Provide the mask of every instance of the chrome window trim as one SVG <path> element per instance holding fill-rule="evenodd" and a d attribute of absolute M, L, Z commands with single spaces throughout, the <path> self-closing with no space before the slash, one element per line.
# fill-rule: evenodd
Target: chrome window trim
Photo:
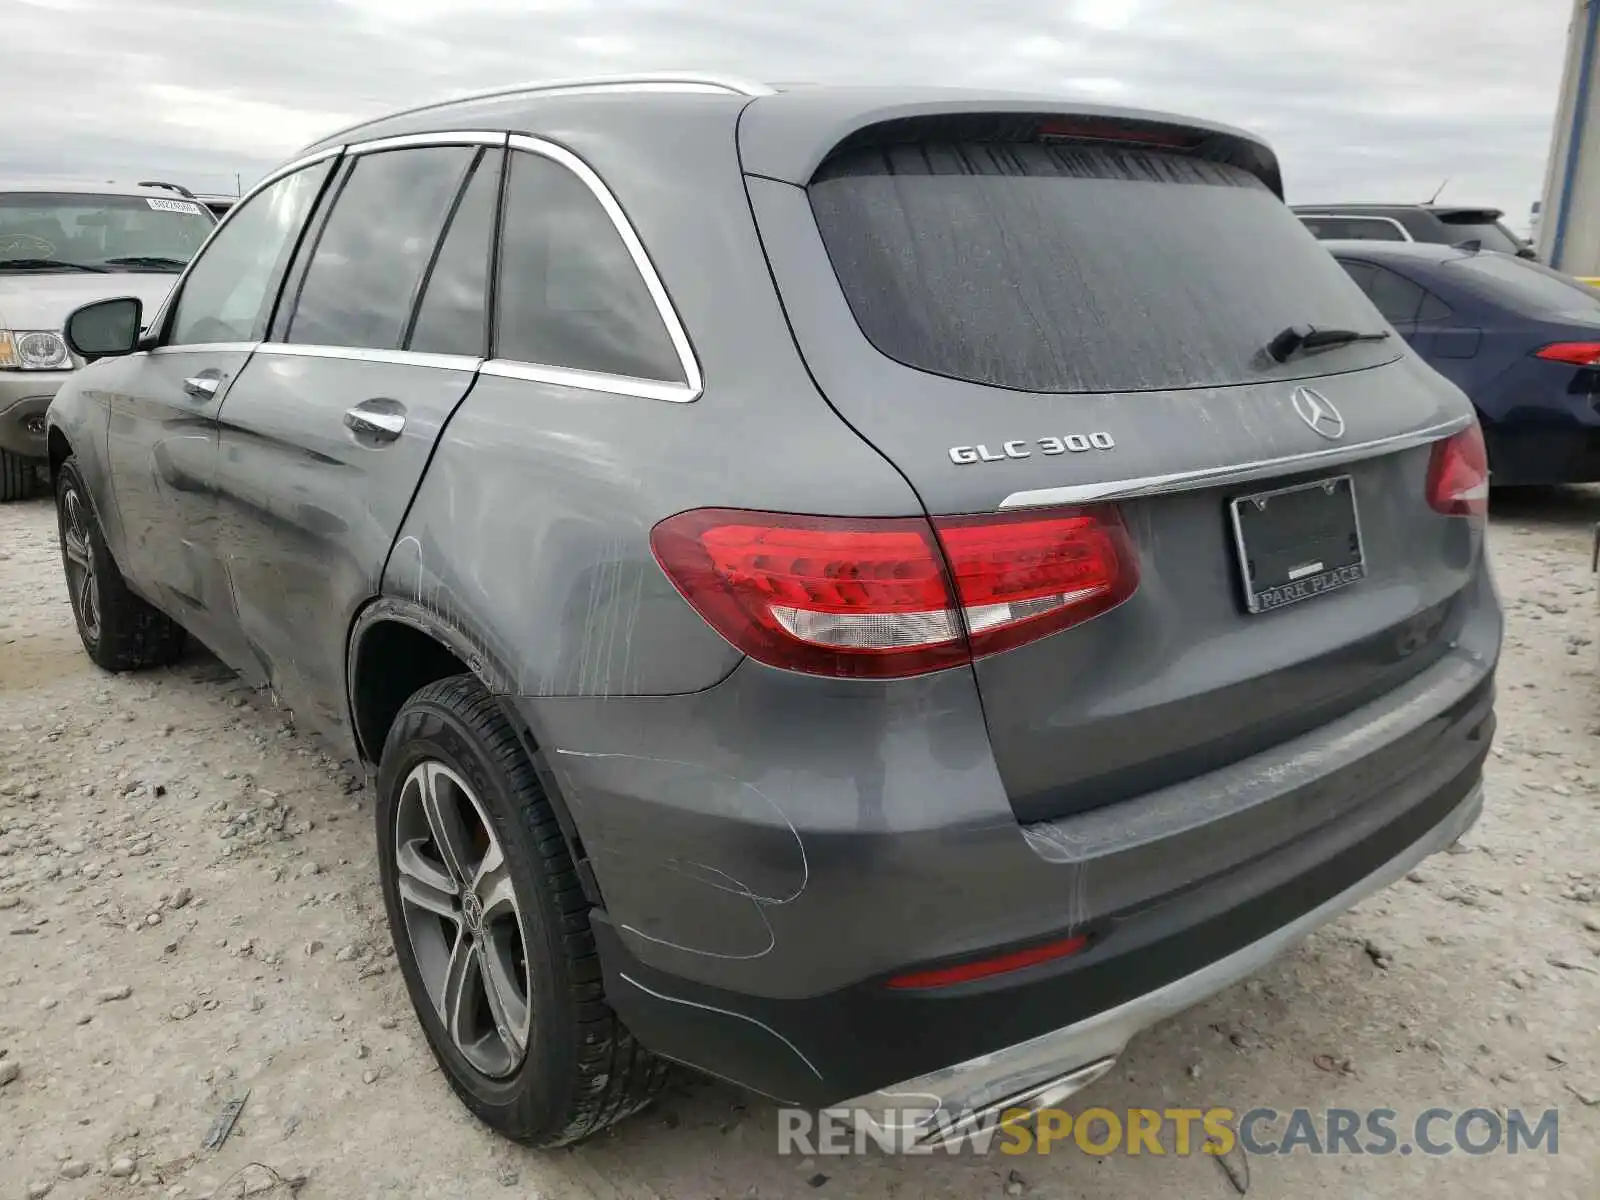
<path fill-rule="evenodd" d="M 1468 414 L 1418 430 L 1360 443 L 1251 462 L 1139 478 L 1020 491 L 1006 496 L 998 506 L 1001 510 L 1052 505 L 1085 504 L 1181 492 L 1272 477 L 1286 472 L 1341 465 L 1429 444 L 1467 428 L 1475 418 Z"/>
<path fill-rule="evenodd" d="M 698 398 L 703 389 L 703 380 L 691 343 L 661 280 L 641 241 L 624 211 L 600 176 L 580 157 L 564 147 L 540 138 L 513 133 L 509 138 L 509 150 L 529 152 L 551 160 L 571 171 L 587 188 L 601 206 L 622 240 L 653 301 L 679 359 L 684 376 L 683 381 L 629 381 L 634 384 L 646 382 L 655 390 L 672 393 L 672 398 L 684 403 Z M 588 378 L 611 379 L 625 378 L 566 368 L 542 366 L 548 372 L 565 372 Z M 647 394 L 634 390 L 625 394 Z"/>
<path fill-rule="evenodd" d="M 480 370 L 480 375 L 542 383 L 570 388 L 677 403 L 695 402 L 700 392 L 683 383 L 643 379 L 498 358 L 485 361 Z"/>
<path fill-rule="evenodd" d="M 1320 218 L 1359 221 L 1374 221 L 1391 225 L 1402 234 L 1402 240 L 1413 243 L 1415 239 L 1398 219 L 1386 216 L 1367 214 L 1353 214 L 1334 212 L 1296 212 L 1296 216 L 1303 220 Z"/>
<path fill-rule="evenodd" d="M 195 265 L 221 231 L 245 204 L 262 191 L 288 176 L 324 160 L 343 154 L 343 146 L 335 146 L 298 157 L 290 162 L 271 171 L 237 199 L 216 223 L 212 231 L 191 258 L 158 307 L 153 319 L 145 323 L 146 330 L 164 329 L 168 308 L 174 304 Z M 163 346 L 152 349 L 167 349 Z"/>
<path fill-rule="evenodd" d="M 507 132 L 479 131 L 441 131 L 380 138 L 361 142 L 352 142 L 345 147 L 345 152 L 352 156 L 397 149 L 439 146 L 505 146 L 508 136 Z"/>
<path fill-rule="evenodd" d="M 209 352 L 226 353 L 253 353 L 263 344 L 257 341 L 236 341 L 234 342 L 202 343 L 186 343 L 177 345 L 153 347 L 147 352 L 152 355 L 172 355 Z"/>
<path fill-rule="evenodd" d="M 265 355 L 333 359 L 370 362 L 450 370 L 477 371 L 484 360 L 477 356 L 429 353 L 412 351 L 278 342 L 262 342 L 257 351 Z"/>
<path fill-rule="evenodd" d="M 536 94 L 544 95 L 597 90 L 630 91 L 660 91 L 663 87 L 700 93 L 741 95 L 751 98 L 774 94 L 776 89 L 762 83 L 717 74 L 664 72 L 575 77 L 542 81 L 527 81 L 474 91 L 406 108 L 344 127 L 330 133 L 313 145 L 340 139 L 368 126 L 459 104 Z"/>

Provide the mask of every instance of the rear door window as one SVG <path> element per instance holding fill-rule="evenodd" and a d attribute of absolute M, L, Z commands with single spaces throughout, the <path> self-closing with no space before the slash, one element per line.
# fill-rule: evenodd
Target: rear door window
<path fill-rule="evenodd" d="M 371 349 L 400 349 L 420 282 L 442 234 L 447 215 L 476 152 L 472 146 L 435 146 L 370 153 L 357 159 L 334 204 L 308 265 L 286 339 L 290 342 Z"/>
<path fill-rule="evenodd" d="M 492 242 L 500 189 L 502 150 L 485 151 L 473 168 L 472 175 L 451 220 L 434 265 L 427 276 L 407 348 L 419 352 L 481 356 L 486 353 L 488 328 L 487 309 Z"/>
<path fill-rule="evenodd" d="M 847 152 L 827 161 L 809 186 L 811 205 L 835 272 L 861 331 L 880 352 L 912 368 L 960 380 L 1032 392 L 1132 391 L 1217 386 L 1350 370 L 1392 360 L 1397 351 L 1380 343 L 1357 343 L 1334 352 L 1276 363 L 1262 349 L 1285 326 L 1307 324 L 1368 329 L 1376 323 L 1369 301 L 1275 195 L 1243 169 L 1164 152 L 1034 144 L 923 144 Z"/>

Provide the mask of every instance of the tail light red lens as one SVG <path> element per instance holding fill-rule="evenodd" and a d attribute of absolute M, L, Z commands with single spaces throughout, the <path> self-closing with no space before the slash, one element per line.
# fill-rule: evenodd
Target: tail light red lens
<path fill-rule="evenodd" d="M 1581 367 L 1600 366 L 1600 342 L 1567 342 L 1547 345 L 1536 351 L 1535 355 L 1541 359 Z"/>
<path fill-rule="evenodd" d="M 768 665 L 814 674 L 861 678 L 905 677 L 947 668 L 1042 637 L 1105 611 L 1134 593 L 1138 564 L 1120 519 L 1112 509 L 944 518 L 839 518 L 708 509 L 679 514 L 658 524 L 651 534 L 652 551 L 667 576 L 702 617 L 737 649 Z"/>
<path fill-rule="evenodd" d="M 1430 506 L 1445 515 L 1482 517 L 1488 510 L 1489 476 L 1486 448 L 1480 427 L 1475 423 L 1457 434 L 1434 444 L 1428 470 L 1427 493 Z"/>

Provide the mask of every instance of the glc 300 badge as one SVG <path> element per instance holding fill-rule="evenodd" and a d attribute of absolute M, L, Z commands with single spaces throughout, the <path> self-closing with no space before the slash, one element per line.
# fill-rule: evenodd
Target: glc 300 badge
<path fill-rule="evenodd" d="M 998 462 L 1032 457 L 1035 450 L 1044 455 L 1112 450 L 1116 444 L 1112 436 L 1105 431 L 1086 434 L 1070 434 L 1059 437 L 1046 437 L 1033 440 L 1008 440 L 1000 443 L 998 452 L 983 444 L 951 447 L 948 452 L 952 462 L 959 465 L 983 462 Z"/>

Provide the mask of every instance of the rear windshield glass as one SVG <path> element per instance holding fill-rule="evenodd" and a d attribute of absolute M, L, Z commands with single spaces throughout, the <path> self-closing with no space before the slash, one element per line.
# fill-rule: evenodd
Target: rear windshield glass
<path fill-rule="evenodd" d="M 1500 254 L 1480 253 L 1451 260 L 1448 264 L 1458 281 L 1471 290 L 1527 315 L 1544 316 L 1579 313 L 1592 320 L 1600 313 L 1600 292 L 1544 265 Z"/>
<path fill-rule="evenodd" d="M 1393 344 L 1362 342 L 1276 364 L 1263 349 L 1283 329 L 1296 323 L 1379 331 L 1385 324 L 1368 300 L 1287 208 L 1251 174 L 1237 168 L 1160 152 L 1032 144 L 904 145 L 853 152 L 826 163 L 808 189 L 815 218 L 849 304 L 864 334 L 880 352 L 913 368 L 966 381 L 1034 392 L 1096 392 L 1189 388 L 1306 377 L 1374 365 L 1396 357 Z"/>
<path fill-rule="evenodd" d="M 1481 248 L 1514 255 L 1520 248 L 1520 243 L 1497 221 L 1485 221 L 1469 216 L 1441 215 L 1439 219 L 1446 225 L 1450 243 L 1455 244 L 1475 240 L 1481 242 Z"/>

